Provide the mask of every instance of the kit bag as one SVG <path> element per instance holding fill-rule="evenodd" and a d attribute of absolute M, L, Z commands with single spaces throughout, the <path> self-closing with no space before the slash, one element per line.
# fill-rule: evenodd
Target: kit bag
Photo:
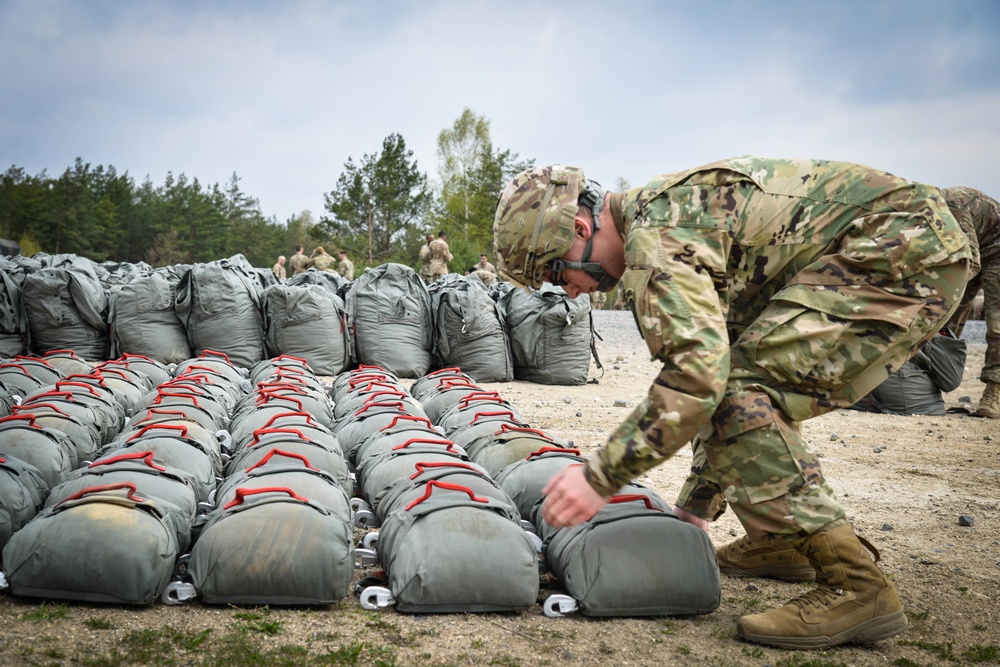
<path fill-rule="evenodd" d="M 467 487 L 441 480 L 433 480 L 411 490 L 407 497 L 396 499 L 398 507 L 385 518 L 379 531 L 378 556 L 388 578 L 388 585 L 399 612 L 495 612 L 527 609 L 536 603 L 539 587 L 539 577 L 536 548 L 520 525 L 520 521 L 509 502 L 477 494 Z"/>
<path fill-rule="evenodd" d="M 76 452 L 68 436 L 59 430 L 39 424 L 31 414 L 21 414 L 0 418 L 0 456 L 7 458 L 16 458 L 34 467 L 39 472 L 48 488 L 54 487 L 73 469 Z"/>
<path fill-rule="evenodd" d="M 0 550 L 8 542 L 12 534 L 22 528 L 42 508 L 48 488 L 37 468 L 14 457 L 0 456 Z"/>
<path fill-rule="evenodd" d="M 109 338 L 107 332 L 108 299 L 104 288 L 92 271 L 78 270 L 75 266 L 71 268 L 46 268 L 26 276 L 23 286 L 23 301 L 29 323 L 32 349 L 38 354 L 57 349 L 68 349 L 87 360 L 100 361 L 107 359 L 109 351 Z"/>
<path fill-rule="evenodd" d="M 124 353 L 141 355 L 166 364 L 178 363 L 193 356 L 184 325 L 178 317 L 175 307 L 178 279 L 174 272 L 162 270 L 157 270 L 136 277 L 113 290 L 110 295 L 109 321 L 111 334 L 111 357 L 117 357 Z"/>
<path fill-rule="evenodd" d="M 532 521 L 532 509 L 542 497 L 542 490 L 553 476 L 572 464 L 582 464 L 586 459 L 581 456 L 580 450 L 545 447 L 504 468 L 494 476 L 496 480 L 516 505 L 522 519 Z"/>
<path fill-rule="evenodd" d="M 330 605 L 347 594 L 355 565 L 352 524 L 349 512 L 335 512 L 287 487 L 267 487 L 252 489 L 237 487 L 233 500 L 211 513 L 192 549 L 188 573 L 196 590 L 208 604 Z M 346 494 L 342 506 L 347 507 Z"/>
<path fill-rule="evenodd" d="M 185 327 L 189 342 L 196 356 L 208 350 L 224 353 L 234 366 L 248 368 L 264 358 L 264 333 L 260 305 L 261 287 L 252 267 L 242 255 L 238 254 L 230 258 L 206 263 L 196 263 L 182 276 L 177 288 L 175 303 L 176 314 Z"/>
<path fill-rule="evenodd" d="M 678 518 L 665 503 L 650 492 L 618 494 L 590 520 L 574 526 L 557 530 L 542 525 L 546 565 L 572 598 L 576 599 L 581 613 L 587 616 L 668 616 L 706 614 L 715 610 L 721 602 L 721 584 L 715 549 L 706 532 Z M 540 520 L 540 503 L 535 510 L 536 526 Z"/>
<path fill-rule="evenodd" d="M 272 356 L 287 354 L 304 358 L 315 374 L 332 376 L 341 373 L 351 365 L 351 343 L 345 304 L 339 295 L 320 285 L 297 286 L 285 284 L 277 284 L 265 289 L 262 298 L 265 319 L 267 352 Z"/>
<path fill-rule="evenodd" d="M 30 597 L 144 605 L 152 603 L 160 596 L 170 580 L 178 554 L 176 516 L 164 508 L 164 501 L 155 501 L 138 495 L 133 484 L 115 484 L 84 489 L 52 507 L 45 509 L 12 536 L 3 551 L 4 569 L 12 594 Z"/>
<path fill-rule="evenodd" d="M 437 367 L 458 367 L 476 382 L 503 382 L 513 380 L 513 367 L 507 334 L 500 309 L 481 282 L 451 274 L 429 285 L 435 329 L 434 362 Z"/>
<path fill-rule="evenodd" d="M 26 353 L 28 346 L 28 321 L 22 299 L 22 292 L 23 272 L 16 264 L 5 259 L 0 259 L 0 359 L 12 357 Z"/>
<path fill-rule="evenodd" d="M 350 283 L 345 299 L 355 348 L 354 358 L 358 363 L 383 367 L 399 377 L 418 378 L 430 369 L 434 336 L 430 296 L 424 283 L 411 268 L 400 264 L 388 263 L 365 271 L 360 277 Z"/>
<path fill-rule="evenodd" d="M 514 288 L 502 296 L 499 302 L 509 329 L 515 378 L 543 384 L 560 385 L 578 385 L 586 383 L 589 370 L 593 333 L 589 297 L 583 294 L 572 300 L 560 287 L 545 287 L 530 293 Z"/>

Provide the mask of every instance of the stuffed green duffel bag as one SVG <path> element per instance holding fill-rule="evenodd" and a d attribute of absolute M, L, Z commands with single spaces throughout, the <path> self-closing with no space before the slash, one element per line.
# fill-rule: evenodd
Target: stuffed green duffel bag
<path fill-rule="evenodd" d="M 234 500 L 211 513 L 192 549 L 188 572 L 196 591 L 207 604 L 330 605 L 346 595 L 355 567 L 353 529 L 350 516 L 331 511 L 285 487 L 246 488 L 236 488 Z"/>
<path fill-rule="evenodd" d="M 477 495 L 467 487 L 434 479 L 410 492 L 413 498 L 385 517 L 378 538 L 378 555 L 388 577 L 389 589 L 399 612 L 488 612 L 522 610 L 536 604 L 539 587 L 539 577 L 536 547 L 523 529 L 510 502 Z"/>
<path fill-rule="evenodd" d="M 609 503 L 590 520 L 572 527 L 557 529 L 544 525 L 546 564 L 586 616 L 666 616 L 704 614 L 714 611 L 721 603 L 721 585 L 715 550 L 706 532 L 678 518 L 668 506 L 646 492 L 612 496 Z"/>
<path fill-rule="evenodd" d="M 109 603 L 150 604 L 160 596 L 170 580 L 178 554 L 176 518 L 164 501 L 155 501 L 136 495 L 135 485 L 125 483 L 91 487 L 74 494 L 59 504 L 42 511 L 11 537 L 3 551 L 4 570 L 12 593 L 21 596 Z"/>

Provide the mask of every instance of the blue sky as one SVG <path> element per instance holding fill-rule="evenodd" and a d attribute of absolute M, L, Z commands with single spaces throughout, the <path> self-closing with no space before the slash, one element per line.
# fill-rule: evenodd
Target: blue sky
<path fill-rule="evenodd" d="M 378 151 L 387 134 L 401 133 L 424 172 L 437 176 L 436 137 L 468 107 L 489 119 L 494 144 L 541 163 L 560 162 L 584 167 L 588 175 L 612 187 L 620 177 L 637 186 L 654 176 L 741 154 L 857 161 L 940 186 L 970 185 L 1000 198 L 1000 8 L 998 0 L 759 0 L 702 2 L 646 1 L 399 0 L 339 2 L 299 1 L 0 0 L 0 166 L 58 175 L 78 157 L 160 184 L 168 171 L 223 185 L 235 171 L 245 192 L 259 199 L 264 213 L 283 221 L 305 209 L 323 215 L 323 194 L 333 189 L 347 159 Z"/>

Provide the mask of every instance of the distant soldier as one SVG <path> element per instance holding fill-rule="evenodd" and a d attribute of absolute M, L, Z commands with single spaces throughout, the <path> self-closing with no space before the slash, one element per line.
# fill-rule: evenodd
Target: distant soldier
<path fill-rule="evenodd" d="M 312 266 L 318 270 L 329 270 L 335 260 L 326 252 L 322 246 L 317 246 L 312 252 L 310 260 Z"/>
<path fill-rule="evenodd" d="M 600 290 L 590 293 L 590 304 L 592 310 L 602 310 L 605 308 L 607 300 L 607 293 Z"/>
<path fill-rule="evenodd" d="M 489 262 L 487 254 L 481 254 L 479 263 L 475 266 L 477 270 L 486 271 L 496 274 L 497 272 L 495 266 Z"/>
<path fill-rule="evenodd" d="M 423 279 L 425 283 L 431 282 L 431 272 L 430 245 L 434 239 L 433 235 L 427 234 L 425 243 L 420 249 L 418 255 L 420 263 L 418 274 Z"/>
<path fill-rule="evenodd" d="M 446 232 L 440 231 L 437 238 L 429 243 L 431 282 L 438 280 L 449 272 L 447 263 L 453 260 L 453 256 L 450 252 L 446 239 Z"/>
<path fill-rule="evenodd" d="M 987 349 L 980 378 L 986 385 L 976 415 L 994 419 L 1000 418 L 1000 203 L 980 191 L 965 187 L 955 187 L 942 190 L 946 203 L 968 239 L 976 261 L 973 268 L 976 272 L 969 282 L 958 310 L 949 322 L 949 326 L 959 338 L 980 288 L 984 293 L 983 316 L 986 326 Z"/>
<path fill-rule="evenodd" d="M 353 280 L 354 274 L 354 263 L 349 259 L 345 250 L 341 250 L 339 254 L 338 273 L 348 281 Z"/>
<path fill-rule="evenodd" d="M 289 259 L 288 263 L 291 270 L 291 275 L 294 276 L 304 272 L 308 269 L 310 262 L 309 258 L 304 254 L 302 245 L 296 245 L 295 250 L 295 254 Z"/>
<path fill-rule="evenodd" d="M 276 264 L 272 267 L 272 271 L 278 281 L 286 279 L 286 272 L 285 265 L 286 259 L 284 255 L 279 256 Z"/>

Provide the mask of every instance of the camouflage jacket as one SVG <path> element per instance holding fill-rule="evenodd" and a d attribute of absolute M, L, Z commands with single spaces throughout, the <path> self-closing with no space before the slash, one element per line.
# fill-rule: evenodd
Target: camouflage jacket
<path fill-rule="evenodd" d="M 914 312 L 890 301 L 866 306 L 862 314 L 844 284 L 869 282 L 873 272 L 854 267 L 849 258 L 836 254 L 824 258 L 820 273 L 828 271 L 830 286 L 825 290 L 797 283 L 797 273 L 840 245 L 845 237 L 879 239 L 881 226 L 899 219 L 898 211 L 918 217 L 910 244 L 925 250 L 926 262 L 933 264 L 946 257 L 969 256 L 965 240 L 937 190 L 868 167 L 840 162 L 779 160 L 743 157 L 658 177 L 645 186 L 625 193 L 616 223 L 624 239 L 627 268 L 619 286 L 630 303 L 652 356 L 664 363 L 647 396 L 589 460 L 586 472 L 591 485 L 605 497 L 672 455 L 708 423 L 725 392 L 731 364 L 730 345 L 781 291 L 781 300 L 849 319 L 874 316 L 906 326 Z M 873 263 L 892 266 L 892 256 L 878 242 L 871 242 Z"/>
<path fill-rule="evenodd" d="M 441 238 L 437 238 L 429 244 L 430 266 L 432 274 L 448 273 L 447 262 L 451 261 L 453 257 L 445 240 Z"/>
<path fill-rule="evenodd" d="M 321 254 L 315 254 L 310 261 L 312 266 L 318 270 L 328 270 L 333 264 L 334 258 L 328 254 L 323 253 Z"/>
<path fill-rule="evenodd" d="M 974 254 L 976 273 L 980 268 L 985 269 L 1000 270 L 1000 203 L 978 190 L 966 187 L 955 187 L 942 190 L 946 203 L 967 237 Z"/>
<path fill-rule="evenodd" d="M 309 258 L 304 255 L 305 254 L 296 253 L 289 258 L 287 263 L 291 271 L 292 276 L 305 272 L 309 268 L 310 262 Z"/>
<path fill-rule="evenodd" d="M 338 263 L 338 273 L 348 281 L 353 280 L 354 274 L 354 265 L 352 261 L 345 258 Z"/>

